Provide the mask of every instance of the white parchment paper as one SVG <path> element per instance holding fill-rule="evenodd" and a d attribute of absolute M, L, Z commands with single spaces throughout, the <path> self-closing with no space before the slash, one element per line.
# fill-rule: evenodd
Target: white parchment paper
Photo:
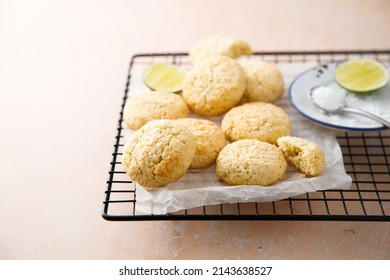
<path fill-rule="evenodd" d="M 143 214 L 162 214 L 207 205 L 212 205 L 224 203 L 253 202 L 266 202 L 279 200 L 298 195 L 319 190 L 336 189 L 347 189 L 351 188 L 352 178 L 345 173 L 341 150 L 333 131 L 319 126 L 301 116 L 291 106 L 286 93 L 289 85 L 298 74 L 316 65 L 315 63 L 295 63 L 293 64 L 282 64 L 278 65 L 284 76 L 286 90 L 284 95 L 276 104 L 284 109 L 290 117 L 292 125 L 292 135 L 308 139 L 320 145 L 324 150 L 327 162 L 325 171 L 321 176 L 310 178 L 306 177 L 294 168 L 290 166 L 284 177 L 274 185 L 266 187 L 254 185 L 236 186 L 230 186 L 217 178 L 215 171 L 215 164 L 205 169 L 189 170 L 187 174 L 179 180 L 165 187 L 152 190 L 147 190 L 138 184 L 136 188 L 136 213 Z M 133 69 L 130 91 L 130 97 L 146 90 L 142 80 L 143 67 L 138 66 Z M 220 125 L 223 116 L 209 119 Z M 125 140 L 133 131 L 125 129 Z M 189 117 L 201 117 L 193 115 Z"/>

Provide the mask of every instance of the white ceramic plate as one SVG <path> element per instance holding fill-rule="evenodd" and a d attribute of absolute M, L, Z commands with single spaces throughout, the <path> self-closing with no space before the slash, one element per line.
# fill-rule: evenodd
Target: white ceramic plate
<path fill-rule="evenodd" d="M 364 117 L 354 114 L 349 113 L 337 114 L 328 114 L 324 113 L 313 104 L 310 98 L 310 89 L 316 86 L 325 85 L 340 88 L 334 78 L 334 73 L 338 63 L 330 63 L 332 64 L 318 66 L 302 73 L 296 77 L 289 87 L 289 98 L 291 103 L 300 114 L 317 123 L 331 128 L 345 130 L 369 131 L 385 129 L 383 125 Z M 387 84 L 384 88 L 368 94 L 358 94 L 347 92 L 346 95 L 347 106 L 365 110 L 382 117 L 390 121 L 390 84 Z"/>

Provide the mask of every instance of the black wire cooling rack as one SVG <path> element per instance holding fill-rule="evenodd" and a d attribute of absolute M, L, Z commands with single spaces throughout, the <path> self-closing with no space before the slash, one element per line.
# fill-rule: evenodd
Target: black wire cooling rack
<path fill-rule="evenodd" d="M 371 132 L 337 132 L 336 135 L 341 147 L 346 171 L 353 179 L 352 189 L 346 190 L 331 190 L 309 193 L 274 202 L 224 204 L 200 207 L 162 215 L 140 215 L 136 213 L 135 208 L 137 202 L 136 191 L 136 184 L 131 182 L 123 170 L 120 161 L 124 145 L 123 110 L 131 85 L 133 71 L 136 66 L 144 66 L 155 60 L 162 60 L 189 67 L 188 53 L 158 53 L 156 54 L 141 54 L 133 56 L 130 63 L 129 71 L 115 138 L 114 147 L 105 196 L 102 215 L 104 219 L 116 221 L 157 220 L 317 220 L 350 221 L 390 221 L 390 130 L 386 130 Z M 386 65 L 390 65 L 390 50 L 365 50 L 363 51 L 320 51 L 298 52 L 256 52 L 254 56 L 276 63 L 296 63 L 312 61 L 322 64 L 356 58 L 372 58 L 382 62 Z"/>

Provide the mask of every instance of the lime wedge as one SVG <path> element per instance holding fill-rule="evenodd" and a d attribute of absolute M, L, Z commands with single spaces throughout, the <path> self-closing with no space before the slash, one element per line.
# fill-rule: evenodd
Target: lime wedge
<path fill-rule="evenodd" d="M 151 89 L 161 91 L 174 93 L 182 91 L 183 86 L 183 82 L 186 74 L 184 70 L 175 65 L 161 62 L 156 62 L 158 63 L 153 63 L 149 65 L 144 71 L 143 76 L 144 83 Z"/>
<path fill-rule="evenodd" d="M 335 76 L 336 80 L 341 86 L 350 91 L 358 93 L 364 93 L 373 91 L 381 88 L 387 84 L 389 80 L 389 73 L 385 66 L 375 60 L 363 59 L 361 60 L 354 60 L 348 61 L 343 63 L 338 66 L 335 72 Z"/>

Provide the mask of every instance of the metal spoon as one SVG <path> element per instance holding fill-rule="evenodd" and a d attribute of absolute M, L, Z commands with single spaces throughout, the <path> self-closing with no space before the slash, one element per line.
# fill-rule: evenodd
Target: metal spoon
<path fill-rule="evenodd" d="M 311 100 L 315 106 L 327 113 L 335 114 L 339 113 L 343 113 L 345 112 L 357 114 L 364 116 L 380 123 L 384 125 L 385 127 L 390 128 L 390 122 L 367 111 L 355 108 L 348 107 L 344 98 L 342 101 L 336 109 L 330 110 L 326 108 L 323 108 L 320 104 L 316 103 L 315 99 L 313 97 L 313 90 L 314 90 L 320 86 L 317 86 L 310 89 L 310 96 Z"/>

